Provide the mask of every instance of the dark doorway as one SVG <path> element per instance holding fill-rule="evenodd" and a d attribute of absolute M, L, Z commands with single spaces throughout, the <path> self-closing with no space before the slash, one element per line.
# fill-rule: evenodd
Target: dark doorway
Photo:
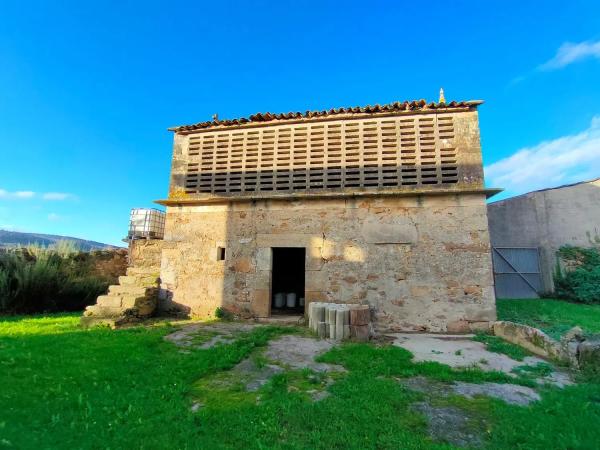
<path fill-rule="evenodd" d="M 272 269 L 272 314 L 304 314 L 305 278 L 305 256 L 306 252 L 305 248 L 273 248 Z M 295 296 L 289 294 L 295 294 Z"/>

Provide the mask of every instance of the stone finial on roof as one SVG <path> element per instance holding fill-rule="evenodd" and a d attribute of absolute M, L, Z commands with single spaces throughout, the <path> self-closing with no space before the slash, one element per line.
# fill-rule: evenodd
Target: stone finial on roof
<path fill-rule="evenodd" d="M 439 100 L 438 103 L 445 103 L 445 99 L 444 92 L 443 88 L 440 88 L 439 96 Z"/>
<path fill-rule="evenodd" d="M 218 122 L 218 113 L 215 113 L 214 115 L 213 113 L 212 120 L 216 122 L 217 120 Z"/>

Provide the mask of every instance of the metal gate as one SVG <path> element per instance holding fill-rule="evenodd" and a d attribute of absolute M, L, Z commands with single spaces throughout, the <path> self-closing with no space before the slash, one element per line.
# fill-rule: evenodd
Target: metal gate
<path fill-rule="evenodd" d="M 492 247 L 492 257 L 495 285 L 496 298 L 538 298 L 542 288 L 539 259 L 539 250 L 535 247 Z"/>

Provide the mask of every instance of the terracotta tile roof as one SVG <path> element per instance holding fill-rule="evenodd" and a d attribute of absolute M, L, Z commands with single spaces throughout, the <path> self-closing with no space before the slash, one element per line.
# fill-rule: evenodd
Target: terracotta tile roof
<path fill-rule="evenodd" d="M 440 103 L 432 102 L 428 103 L 424 100 L 396 102 L 383 105 L 378 104 L 373 106 L 338 108 L 328 110 L 280 113 L 257 113 L 245 118 L 230 119 L 205 121 L 190 125 L 186 125 L 169 128 L 169 131 L 180 132 L 184 132 L 216 127 L 224 127 L 240 125 L 251 123 L 305 119 L 315 118 L 338 115 L 359 114 L 370 114 L 390 112 L 440 110 L 462 109 L 467 108 L 475 108 L 484 102 L 480 100 L 462 101 L 461 102 L 453 101 L 445 103 Z"/>

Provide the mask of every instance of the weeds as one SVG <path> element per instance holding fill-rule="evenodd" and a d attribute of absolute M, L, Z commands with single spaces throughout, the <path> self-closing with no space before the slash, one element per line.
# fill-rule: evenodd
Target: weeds
<path fill-rule="evenodd" d="M 504 354 L 517 361 L 522 361 L 525 357 L 531 355 L 528 351 L 517 345 L 509 343 L 498 337 L 483 333 L 479 333 L 473 337 L 473 340 L 479 342 L 483 343 L 488 351 Z"/>
<path fill-rule="evenodd" d="M 106 292 L 108 281 L 91 273 L 91 267 L 88 260 L 80 256 L 72 245 L 62 244 L 53 249 L 31 246 L 26 249 L 11 250 L 0 254 L 0 313 L 28 313 L 62 311 L 77 311 L 94 302 L 98 295 Z"/>

